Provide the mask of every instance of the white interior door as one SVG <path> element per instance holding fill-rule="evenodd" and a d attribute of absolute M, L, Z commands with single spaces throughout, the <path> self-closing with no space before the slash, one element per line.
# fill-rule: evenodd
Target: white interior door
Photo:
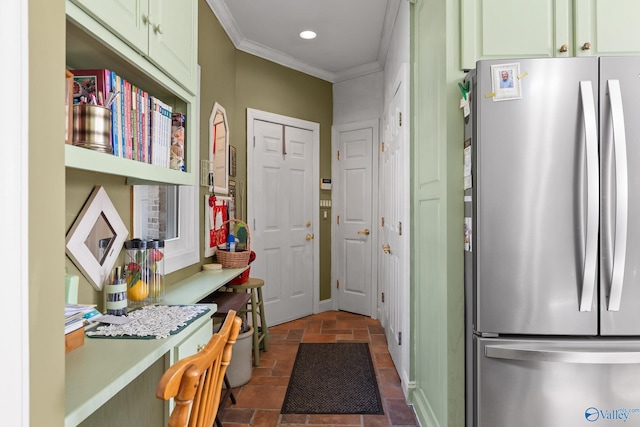
<path fill-rule="evenodd" d="M 387 110 L 384 121 L 384 149 L 381 154 L 380 178 L 381 199 L 380 210 L 382 230 L 378 249 L 380 272 L 380 286 L 385 295 L 382 305 L 383 319 L 389 350 L 398 371 L 402 372 L 402 335 L 408 336 L 405 330 L 406 309 L 409 305 L 408 256 L 409 250 L 408 218 L 407 213 L 409 208 L 408 187 L 408 138 L 405 101 L 406 97 L 403 74 L 399 74 L 394 86 L 395 91 Z"/>
<path fill-rule="evenodd" d="M 263 291 L 267 324 L 273 325 L 296 319 L 313 313 L 315 309 L 318 279 L 317 241 L 315 235 L 318 207 L 317 150 L 314 146 L 317 141 L 317 130 L 285 125 L 281 117 L 267 115 L 268 121 L 252 117 L 247 125 L 252 129 L 248 133 L 250 143 L 248 147 L 248 219 L 251 230 L 251 248 L 256 252 L 257 258 L 251 265 L 251 276 L 265 279 Z"/>
<path fill-rule="evenodd" d="M 374 169 L 373 152 L 378 140 L 378 120 L 338 126 L 334 127 L 334 138 L 339 156 L 334 166 L 337 194 L 334 195 L 334 209 L 336 213 L 335 236 L 337 242 L 334 246 L 336 253 L 334 259 L 336 263 L 335 273 L 338 286 L 337 309 L 369 316 L 375 317 L 375 301 L 377 292 L 376 275 L 372 266 L 373 246 L 377 233 L 373 212 L 377 199 L 373 191 L 374 175 L 377 175 L 377 162 Z"/>

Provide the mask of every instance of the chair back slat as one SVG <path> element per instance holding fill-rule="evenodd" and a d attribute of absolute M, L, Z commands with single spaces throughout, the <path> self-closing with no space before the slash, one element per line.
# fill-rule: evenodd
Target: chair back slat
<path fill-rule="evenodd" d="M 169 419 L 168 427 L 209 427 L 213 425 L 219 406 L 224 376 L 232 355 L 232 346 L 236 341 L 241 325 L 241 320 L 236 315 L 236 311 L 230 310 L 218 333 L 213 334 L 209 341 L 201 351 L 193 355 L 183 358 L 167 369 L 160 380 L 156 392 L 157 397 L 164 400 L 174 399 L 174 408 Z"/>

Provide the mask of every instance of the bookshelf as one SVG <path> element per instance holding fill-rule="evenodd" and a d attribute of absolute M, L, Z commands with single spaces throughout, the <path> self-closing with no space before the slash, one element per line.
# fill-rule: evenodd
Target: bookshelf
<path fill-rule="evenodd" d="M 69 0 L 66 3 L 67 24 L 66 29 L 66 57 L 67 67 L 71 69 L 97 69 L 106 68 L 114 71 L 132 83 L 172 106 L 174 111 L 186 114 L 185 155 L 186 171 L 173 170 L 165 167 L 148 164 L 70 145 L 65 145 L 65 163 L 66 167 L 126 177 L 129 184 L 196 185 L 198 172 L 197 157 L 198 144 L 197 139 L 196 118 L 197 110 L 195 89 L 188 85 L 177 83 L 180 77 L 168 74 L 129 43 L 110 31 L 84 9 Z M 193 12 L 187 7 L 188 13 Z M 194 44 L 193 49 L 198 49 Z"/>

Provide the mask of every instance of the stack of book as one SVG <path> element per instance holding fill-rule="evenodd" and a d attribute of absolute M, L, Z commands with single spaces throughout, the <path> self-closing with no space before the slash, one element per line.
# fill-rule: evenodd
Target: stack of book
<path fill-rule="evenodd" d="M 65 304 L 65 352 L 68 352 L 84 344 L 84 329 L 87 324 L 101 316 L 101 313 L 95 309 L 95 305 L 73 304 Z"/>
<path fill-rule="evenodd" d="M 184 171 L 184 154 L 182 150 L 175 149 L 181 159 L 171 162 L 172 123 L 181 123 L 184 130 L 185 114 L 173 112 L 173 107 L 132 84 L 113 71 L 106 69 L 89 69 L 87 70 L 72 70 L 74 77 L 74 104 L 83 103 L 95 103 L 111 109 L 111 143 L 113 155 L 142 162 Z"/>

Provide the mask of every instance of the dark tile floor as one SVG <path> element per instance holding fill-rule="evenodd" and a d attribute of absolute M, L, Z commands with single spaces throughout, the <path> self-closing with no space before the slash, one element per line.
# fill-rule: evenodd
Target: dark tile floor
<path fill-rule="evenodd" d="M 345 312 L 329 311 L 269 328 L 270 338 L 268 352 L 261 352 L 259 366 L 253 369 L 251 380 L 243 386 L 233 389 L 237 402 L 232 406 L 229 401 L 226 408 L 221 411 L 221 419 L 225 427 L 241 427 L 245 426 L 264 427 L 283 426 L 287 427 L 328 425 L 333 426 L 387 427 L 394 426 L 418 426 L 413 409 L 406 404 L 398 375 L 388 351 L 384 331 L 379 322 L 370 318 Z M 279 414 L 281 409 L 298 347 L 300 342 L 365 342 L 369 343 L 385 413 L 384 415 L 325 415 L 303 414 Z"/>

